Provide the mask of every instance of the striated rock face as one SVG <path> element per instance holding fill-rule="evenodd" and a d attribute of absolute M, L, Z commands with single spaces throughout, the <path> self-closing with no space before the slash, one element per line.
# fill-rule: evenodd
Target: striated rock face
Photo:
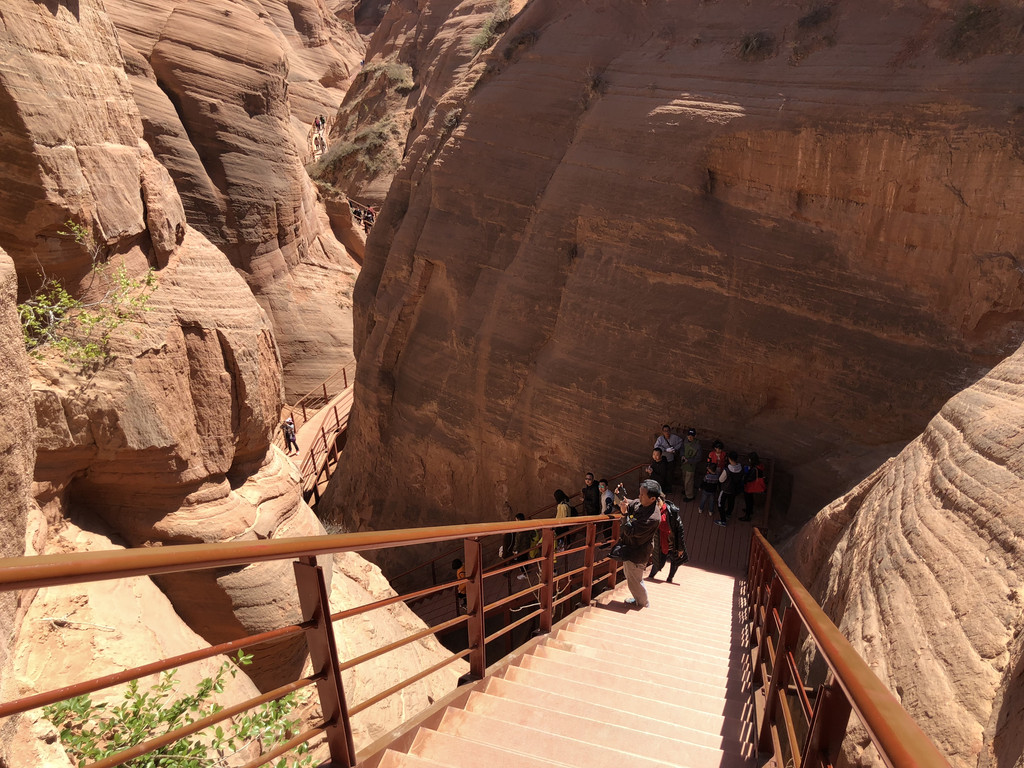
<path fill-rule="evenodd" d="M 32 469 L 36 443 L 31 395 L 24 385 L 28 377 L 28 363 L 16 309 L 16 276 L 13 261 L 0 249 L 0 356 L 5 362 L 0 378 L 0 532 L 0 557 L 23 556 L 26 548 L 26 522 L 31 504 Z M 0 592 L 0 681 L 9 680 L 9 661 L 12 643 L 22 622 L 21 602 L 15 594 Z M 0 682 L 0 696 L 6 700 L 10 694 L 5 683 Z M 6 739 L 9 723 L 0 727 L 0 743 Z"/>
<path fill-rule="evenodd" d="M 951 4 L 840 3 L 814 15 L 785 4 L 598 2 L 579 7 L 534 0 L 445 97 L 409 152 L 371 236 L 356 292 L 357 395 L 344 467 L 331 484 L 327 507 L 356 528 L 492 517 L 505 499 L 522 512 L 589 469 L 611 473 L 645 456 L 657 425 L 668 419 L 694 424 L 703 436 L 773 456 L 794 479 L 793 509 L 802 516 L 850 486 L 917 434 L 942 403 L 1018 346 L 1024 294 L 1016 214 L 1024 177 L 1013 98 L 1018 60 L 1011 44 L 984 46 L 955 35 L 963 21 Z M 1002 26 L 1015 19 L 1008 7 L 997 19 Z"/>
<path fill-rule="evenodd" d="M 846 635 L 955 766 L 1015 766 L 1024 761 L 1024 739 L 1020 727 L 1024 693 L 1024 519 L 1019 501 L 1024 495 L 1024 431 L 1024 347 L 976 383 L 948 401 L 915 441 L 851 492 L 823 509 L 788 546 L 787 558 Z M 863 740 L 850 746 L 855 763 L 861 749 Z"/>
<path fill-rule="evenodd" d="M 108 7 L 122 37 L 121 46 L 147 139 L 158 159 L 168 168 L 180 192 L 190 224 L 209 237 L 245 275 L 254 295 L 269 315 L 280 347 L 289 397 L 303 394 L 352 358 L 350 304 L 356 266 L 334 236 L 302 163 L 308 161 L 306 135 L 316 115 L 333 113 L 362 55 L 363 45 L 350 22 L 340 21 L 314 0 L 242 3 L 231 0 L 167 1 L 151 7 L 132 0 L 113 0 Z"/>

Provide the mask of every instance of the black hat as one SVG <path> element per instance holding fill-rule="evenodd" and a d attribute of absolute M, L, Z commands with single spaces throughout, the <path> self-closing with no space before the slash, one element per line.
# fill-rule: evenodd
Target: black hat
<path fill-rule="evenodd" d="M 696 434 L 696 430 L 692 428 L 690 428 L 687 432 L 687 434 L 691 436 L 695 436 Z"/>

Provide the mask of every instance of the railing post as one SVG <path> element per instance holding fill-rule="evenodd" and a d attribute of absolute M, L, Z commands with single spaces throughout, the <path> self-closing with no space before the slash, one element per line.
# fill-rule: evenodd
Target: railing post
<path fill-rule="evenodd" d="M 555 546 L 555 529 L 547 528 L 542 531 L 542 555 L 544 559 L 541 564 L 541 570 L 540 601 L 541 613 L 539 617 L 539 628 L 542 633 L 550 632 L 553 622 L 553 589 Z"/>
<path fill-rule="evenodd" d="M 832 675 L 831 681 L 819 687 L 808 735 L 803 750 L 802 768 L 823 768 L 827 765 L 835 765 L 841 746 L 846 734 L 851 708 L 850 703 Z"/>
<path fill-rule="evenodd" d="M 802 625 L 797 611 L 790 606 L 786 609 L 782 618 L 778 643 L 772 668 L 771 676 L 766 695 L 761 730 L 758 735 L 757 746 L 759 751 L 766 752 L 772 750 L 771 730 L 776 720 L 776 714 L 779 704 L 779 692 L 789 683 L 790 671 L 787 656 L 795 648 L 800 629 Z M 764 658 L 758 656 L 758 666 L 763 669 Z M 796 751 L 798 745 L 790 745 L 792 752 Z M 796 683 L 803 684 L 797 679 Z"/>
<path fill-rule="evenodd" d="M 755 614 L 752 626 L 753 637 L 758 639 L 757 663 L 753 671 L 753 684 L 763 683 L 761 671 L 764 664 L 764 656 L 767 646 L 767 639 L 769 635 L 768 626 L 773 611 L 780 602 L 784 589 L 780 578 L 775 574 L 768 592 L 767 598 L 762 605 L 760 601 L 755 608 Z M 760 636 L 758 637 L 758 628 L 760 628 Z"/>
<path fill-rule="evenodd" d="M 615 560 L 609 557 L 608 562 L 607 585 L 607 589 L 613 589 L 616 585 L 619 563 Z M 617 517 L 612 520 L 609 542 L 617 542 L 620 536 L 621 526 L 621 518 Z"/>
<path fill-rule="evenodd" d="M 583 590 L 581 594 L 581 601 L 583 605 L 589 605 L 592 598 L 594 575 L 594 568 L 596 537 L 596 523 L 588 523 L 586 527 L 586 549 L 584 555 L 585 558 L 583 578 Z"/>
<path fill-rule="evenodd" d="M 476 679 L 483 679 L 487 664 L 486 660 L 484 603 L 482 546 L 479 538 L 467 538 L 464 543 L 465 568 L 468 581 L 466 593 L 468 645 L 471 650 L 469 658 L 471 676 Z"/>
<path fill-rule="evenodd" d="M 303 419 L 303 423 L 304 423 L 309 420 L 308 419 L 305 406 L 305 402 L 301 403 L 301 404 Z"/>
<path fill-rule="evenodd" d="M 325 400 L 325 404 L 330 401 L 329 400 L 328 393 L 327 391 L 326 382 L 322 382 L 322 387 Z"/>
<path fill-rule="evenodd" d="M 346 389 L 348 388 L 347 373 L 346 369 L 344 368 L 342 369 L 343 379 L 344 384 L 343 388 Z"/>
<path fill-rule="evenodd" d="M 355 750 L 338 661 L 338 657 L 330 614 L 330 607 L 322 568 L 316 562 L 316 558 L 311 555 L 293 563 L 303 621 L 313 623 L 306 631 L 306 639 L 312 666 L 318 678 L 316 685 L 326 727 L 326 737 L 332 761 L 336 765 L 355 766 Z"/>

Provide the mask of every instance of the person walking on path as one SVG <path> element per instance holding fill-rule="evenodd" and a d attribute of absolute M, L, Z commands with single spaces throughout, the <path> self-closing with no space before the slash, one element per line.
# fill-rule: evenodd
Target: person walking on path
<path fill-rule="evenodd" d="M 649 597 L 643 583 L 643 574 L 653 550 L 652 543 L 661 523 L 659 502 L 663 497 L 662 489 L 656 481 L 648 479 L 640 483 L 639 498 L 632 500 L 625 498 L 625 488 L 620 484 L 617 492 L 624 498 L 619 505 L 623 516 L 618 547 L 621 557 L 628 587 L 632 597 L 625 600 L 626 604 L 640 609 L 650 606 Z"/>
<path fill-rule="evenodd" d="M 664 493 L 672 493 L 670 474 L 672 470 L 670 465 L 664 457 L 661 449 L 655 448 L 652 452 L 652 462 L 647 466 L 646 471 L 651 479 L 655 480 L 662 488 Z"/>
<path fill-rule="evenodd" d="M 670 501 L 663 500 L 659 503 L 661 518 L 658 535 L 655 539 L 654 554 L 654 561 L 647 579 L 653 581 L 665 563 L 669 562 L 669 572 L 666 581 L 671 584 L 678 567 L 689 560 L 685 545 L 685 535 L 683 525 L 679 515 L 679 508 Z"/>
<path fill-rule="evenodd" d="M 692 428 L 687 431 L 687 435 L 684 441 L 681 455 L 684 491 L 684 501 L 689 502 L 695 499 L 695 478 L 697 467 L 703 456 L 702 447 L 696 437 L 696 430 Z"/>
<path fill-rule="evenodd" d="M 281 426 L 285 442 L 286 453 L 291 455 L 294 449 L 295 454 L 299 454 L 299 448 L 297 443 L 295 425 L 290 415 Z"/>
<path fill-rule="evenodd" d="M 720 517 L 715 525 L 726 526 L 728 518 L 732 515 L 736 498 L 743 491 L 744 479 L 743 468 L 739 461 L 737 451 L 731 451 L 727 453 L 728 464 L 718 477 L 722 488 L 719 504 L 719 513 Z"/>
<path fill-rule="evenodd" d="M 593 472 L 588 472 L 585 476 L 584 485 L 581 492 L 583 501 L 583 514 L 588 516 L 601 514 L 601 492 L 595 480 Z"/>

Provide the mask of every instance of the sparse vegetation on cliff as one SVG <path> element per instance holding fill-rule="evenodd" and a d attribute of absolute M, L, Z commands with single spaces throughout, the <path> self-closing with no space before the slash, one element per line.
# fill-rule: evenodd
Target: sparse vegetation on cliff
<path fill-rule="evenodd" d="M 86 249 L 92 261 L 91 280 L 99 280 L 106 290 L 99 300 L 86 303 L 74 297 L 59 280 L 43 276 L 41 286 L 18 307 L 26 349 L 38 356 L 43 345 L 51 345 L 68 363 L 87 364 L 107 358 L 112 334 L 119 327 L 148 309 L 150 294 L 157 288 L 154 271 L 150 269 L 142 280 L 132 277 L 123 263 L 113 268 L 103 260 L 102 248 L 87 228 L 70 220 L 59 234 L 72 238 Z"/>
<path fill-rule="evenodd" d="M 363 70 L 370 78 L 376 73 L 383 73 L 396 91 L 401 92 L 411 91 L 415 87 L 412 66 L 402 63 L 393 58 L 369 64 Z"/>
<path fill-rule="evenodd" d="M 740 58 L 746 61 L 761 61 L 771 57 L 775 50 L 775 39 L 770 33 L 762 31 L 743 35 L 739 43 L 738 54 Z"/>
<path fill-rule="evenodd" d="M 235 677 L 239 667 L 225 660 L 213 678 L 203 678 L 194 694 L 172 699 L 178 684 L 175 670 L 165 672 L 157 683 L 143 693 L 135 680 L 126 686 L 122 703 L 107 708 L 106 704 L 93 702 L 88 694 L 45 707 L 44 714 L 58 730 L 61 743 L 69 756 L 80 766 L 120 752 L 156 736 L 196 722 L 223 709 L 212 697 L 223 692 L 229 676 Z M 123 763 L 130 768 L 202 768 L 227 765 L 226 760 L 239 752 L 253 748 L 260 754 L 295 736 L 300 722 L 290 717 L 297 701 L 293 693 L 234 718 L 234 727 L 226 732 L 223 725 L 214 725 L 161 748 L 159 756 L 147 755 Z M 307 744 L 296 747 L 293 757 L 283 757 L 270 763 L 276 768 L 296 768 L 313 764 Z M 252 657 L 239 652 L 237 662 L 241 665 L 250 664 Z"/>
<path fill-rule="evenodd" d="M 347 175 L 345 168 L 351 164 L 360 165 L 368 176 L 373 177 L 383 172 L 395 170 L 400 162 L 394 147 L 401 138 L 395 121 L 390 118 L 385 118 L 355 133 L 351 141 L 345 141 L 332 144 L 322 158 L 308 170 L 310 174 L 316 180 L 327 180 Z"/>
<path fill-rule="evenodd" d="M 502 28 L 511 18 L 510 0 L 497 0 L 493 12 L 487 19 L 481 29 L 470 41 L 475 51 L 481 51 L 490 47 L 496 40 Z"/>

